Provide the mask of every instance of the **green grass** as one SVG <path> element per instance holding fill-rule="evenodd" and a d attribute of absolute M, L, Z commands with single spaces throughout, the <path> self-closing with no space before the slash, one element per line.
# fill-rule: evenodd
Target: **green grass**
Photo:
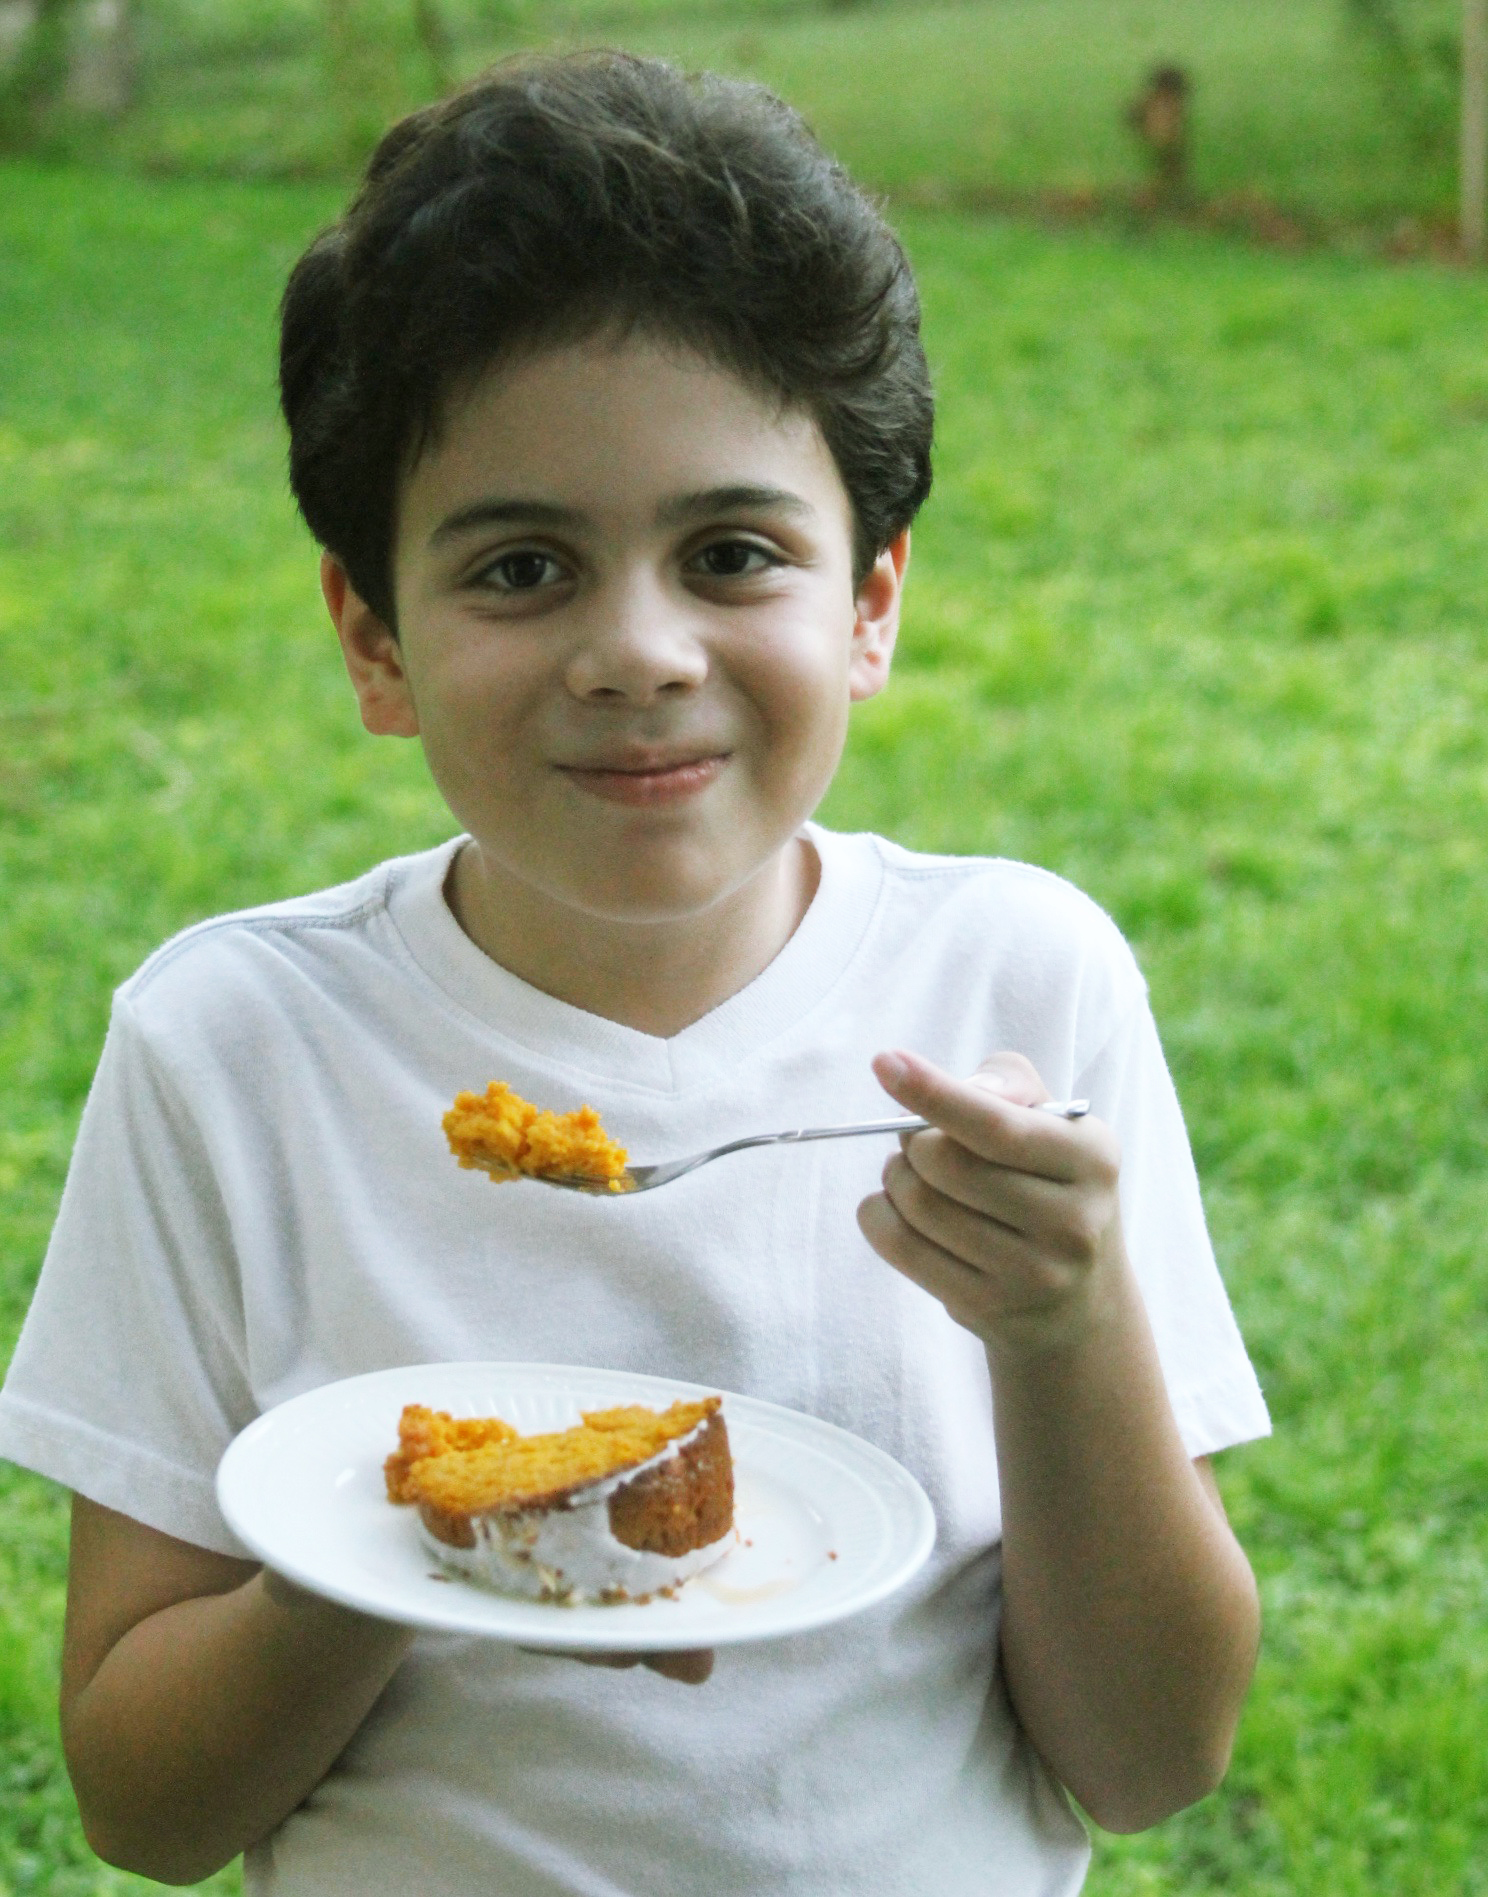
<path fill-rule="evenodd" d="M 1451 199 L 1451 149 L 1428 146 L 1384 107 L 1369 61 L 1342 30 L 1338 0 L 1020 0 L 972 5 L 943 3 L 801 18 L 740 32 L 704 23 L 632 32 L 633 43 L 676 54 L 689 64 L 749 71 L 800 104 L 827 143 L 858 174 L 899 195 L 1130 192 L 1143 178 L 1124 108 L 1154 63 L 1178 61 L 1194 79 L 1194 188 L 1205 198 L 1257 194 L 1303 216 L 1346 223 L 1435 211 Z"/>
<path fill-rule="evenodd" d="M 1207 199 L 1261 198 L 1316 226 L 1394 226 L 1402 216 L 1431 220 L 1449 212 L 1454 195 L 1451 99 L 1443 94 L 1424 115 L 1385 93 L 1361 41 L 1345 31 L 1343 0 L 944 0 L 832 6 L 824 0 L 572 0 L 567 6 L 444 0 L 461 74 L 514 46 L 614 42 L 760 78 L 787 92 L 858 175 L 905 198 L 1132 192 L 1142 176 L 1123 108 L 1153 62 L 1179 60 L 1195 77 L 1195 186 Z M 143 100 L 131 120 L 102 143 L 117 159 L 154 169 L 296 175 L 338 167 L 389 118 L 438 89 L 426 57 L 395 0 L 363 0 L 369 49 L 345 84 L 328 77 L 311 0 L 158 0 L 145 15 Z M 1429 0 L 1421 10 L 1452 25 L 1454 0 Z"/>
<path fill-rule="evenodd" d="M 1070 874 L 1110 907 L 1138 944 L 1190 1119 L 1220 1253 L 1279 1426 L 1275 1442 L 1221 1459 L 1220 1479 L 1265 1591 L 1267 1647 L 1230 1779 L 1221 1795 L 1149 1836 L 1100 1845 L 1094 1897 L 1398 1897 L 1488 1894 L 1488 1791 L 1480 1743 L 1488 1657 L 1488 1425 L 1484 1425 L 1488 1103 L 1481 1057 L 1488 942 L 1488 376 L 1481 349 L 1488 289 L 1472 279 L 1325 253 L 1284 259 L 1177 232 L 1142 244 L 924 214 L 904 222 L 923 280 L 943 416 L 937 492 L 918 534 L 906 642 L 891 691 L 861 711 L 827 817 L 929 847 L 1014 852 Z M 272 309 L 287 262 L 333 201 L 320 189 L 145 182 L 12 168 L 0 186 L 0 962 L 0 1325 L 14 1332 L 38 1263 L 114 984 L 167 932 L 210 911 L 320 885 L 448 830 L 414 751 L 362 735 L 315 594 L 312 551 L 287 506 L 272 399 Z M 75 1829 L 50 1713 L 65 1555 L 61 1498 L 28 1476 L 0 1481 L 0 1893 L 142 1890 L 93 1865 Z"/>

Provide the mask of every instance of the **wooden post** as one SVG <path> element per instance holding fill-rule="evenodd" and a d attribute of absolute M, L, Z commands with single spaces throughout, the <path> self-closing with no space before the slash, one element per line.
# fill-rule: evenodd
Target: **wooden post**
<path fill-rule="evenodd" d="M 1488 0 L 1463 0 L 1460 180 L 1460 236 L 1463 253 L 1471 262 L 1482 263 L 1488 254 Z"/>

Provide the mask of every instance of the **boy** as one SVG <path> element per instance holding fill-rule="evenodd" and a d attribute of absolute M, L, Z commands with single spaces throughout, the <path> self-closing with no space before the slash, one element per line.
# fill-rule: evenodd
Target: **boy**
<path fill-rule="evenodd" d="M 1203 1458 L 1267 1425 L 1209 1250 L 1181 1121 L 1132 959 L 1107 919 L 1058 879 L 1012 864 L 925 858 L 808 824 L 839 757 L 849 707 L 886 683 L 914 514 L 929 488 L 930 399 L 908 266 L 881 220 L 783 107 L 755 89 L 600 55 L 511 66 L 388 135 L 349 214 L 301 259 L 284 301 L 283 390 L 296 495 L 324 550 L 323 588 L 368 729 L 419 738 L 463 836 L 332 891 L 187 930 L 122 988 L 41 1285 L 0 1406 L 0 1448 L 76 1491 L 62 1707 L 69 1760 L 89 1836 L 106 1857 L 172 1882 L 195 1880 L 246 1848 L 251 1890 L 301 1893 L 1068 1893 L 1081 1883 L 1088 1848 L 1061 1786 L 1105 1825 L 1138 1829 L 1208 1791 L 1222 1774 L 1255 1652 L 1256 1596 Z M 231 1436 L 269 1405 L 333 1379 L 397 1363 L 479 1358 L 604 1363 L 762 1395 L 855 1429 L 909 1465 L 933 1498 L 940 1536 L 930 1565 L 892 1601 L 834 1630 L 618 1674 L 486 1642 L 411 1635 L 308 1596 L 245 1560 L 214 1508 L 212 1472 Z M 591 1099 L 633 1153 L 662 1158 L 761 1128 L 877 1116 L 883 1092 L 934 1122 L 886 1162 L 861 1141 L 742 1156 L 625 1204 L 489 1183 L 449 1163 L 438 1122 L 455 1089 L 495 1076 L 558 1108 Z M 1029 1110 L 1053 1091 L 1091 1096 L 1096 1117 L 1071 1124 Z"/>

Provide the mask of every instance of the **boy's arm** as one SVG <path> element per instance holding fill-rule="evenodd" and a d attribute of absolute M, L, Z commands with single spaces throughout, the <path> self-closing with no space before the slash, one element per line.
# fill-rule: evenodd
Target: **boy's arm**
<path fill-rule="evenodd" d="M 197 1882 L 267 1834 L 314 1790 L 359 1727 L 408 1649 L 413 1631 L 352 1612 L 304 1591 L 265 1569 L 175 1539 L 79 1496 L 74 1498 L 62 1686 L 63 1743 L 88 1842 L 107 1861 L 169 1883 Z M 603 1666 L 646 1665 L 684 1683 L 700 1684 L 711 1672 L 712 1653 L 573 1655 Z"/>
<path fill-rule="evenodd" d="M 1190 1461 L 1172 1415 L 1144 1305 L 1121 1239 L 1116 1141 L 1099 1122 L 1065 1123 L 1025 1111 L 1048 1094 L 1028 1063 L 1013 1055 L 988 1063 L 981 1083 L 957 1081 L 910 1055 L 887 1055 L 875 1067 L 892 1097 L 941 1129 L 912 1137 L 885 1168 L 885 1192 L 864 1201 L 859 1222 L 876 1251 L 946 1304 L 951 1316 L 984 1339 L 991 1369 L 1003 1521 L 1003 1658 L 1009 1690 L 1022 1723 L 1046 1762 L 1098 1823 L 1111 1830 L 1141 1830 L 1210 1792 L 1223 1775 L 1257 1652 L 1259 1613 L 1251 1570 L 1229 1529 L 1208 1467 Z"/>
<path fill-rule="evenodd" d="M 62 1681 L 62 1728 L 67 1759 L 89 1844 L 111 1863 L 169 1883 L 197 1882 L 267 1834 L 313 1790 L 361 1724 L 408 1649 L 412 1631 L 364 1616 L 308 1594 L 264 1570 L 172 1538 L 81 1497 L 75 1497 Z"/>

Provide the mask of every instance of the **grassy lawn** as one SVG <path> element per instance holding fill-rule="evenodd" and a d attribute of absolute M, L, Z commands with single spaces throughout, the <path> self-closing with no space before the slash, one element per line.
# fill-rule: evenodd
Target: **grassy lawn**
<path fill-rule="evenodd" d="M 1488 562 L 1488 288 L 1469 278 L 1322 253 L 1285 259 L 1178 233 L 1143 244 L 923 214 L 904 221 L 924 282 L 944 417 L 937 492 L 918 537 L 907 642 L 895 687 L 861 712 L 828 820 L 883 829 L 916 846 L 1014 853 L 1069 873 L 1110 907 L 1138 945 L 1189 1114 L 1221 1256 L 1279 1426 L 1275 1442 L 1221 1459 L 1221 1481 L 1266 1593 L 1267 1649 L 1230 1780 L 1221 1795 L 1150 1836 L 1100 1845 L 1094 1896 L 1467 1897 L 1488 1891 L 1488 1792 L 1480 1745 L 1488 1659 L 1488 1428 L 1484 1425 L 1488 1106 L 1481 1056 L 1488 936 Z M 0 176 L 0 1064 L 0 1324 L 8 1341 L 26 1306 L 114 985 L 168 932 L 208 912 L 318 886 L 448 831 L 415 752 L 362 735 L 316 600 L 311 551 L 286 502 L 272 398 L 272 310 L 288 260 L 333 201 L 323 189 L 142 181 L 15 168 Z M 98 1869 L 80 1841 L 57 1755 L 51 1706 L 64 1556 L 61 1498 L 15 1473 L 0 1477 L 0 1892 L 115 1893 L 147 1886 Z"/>
<path fill-rule="evenodd" d="M 570 0 L 567 6 L 512 0 L 440 0 L 451 34 L 450 73 L 467 73 L 513 47 L 542 43 L 621 43 L 702 65 L 754 75 L 787 92 L 858 175 L 912 198 L 1130 191 L 1141 177 L 1123 108 L 1155 61 L 1181 61 L 1194 76 L 1194 183 L 1206 198 L 1262 197 L 1313 223 L 1392 227 L 1404 214 L 1429 218 L 1451 209 L 1455 155 L 1449 97 L 1428 124 L 1383 96 L 1361 41 L 1344 31 L 1344 0 L 958 0 Z M 144 95 L 137 113 L 109 143 L 115 157 L 156 169 L 298 174 L 334 168 L 387 117 L 438 87 L 398 0 L 355 0 L 367 26 L 348 84 L 329 85 L 313 0 L 154 0 L 144 14 Z M 1456 0 L 1417 0 L 1416 8 L 1453 25 Z"/>

